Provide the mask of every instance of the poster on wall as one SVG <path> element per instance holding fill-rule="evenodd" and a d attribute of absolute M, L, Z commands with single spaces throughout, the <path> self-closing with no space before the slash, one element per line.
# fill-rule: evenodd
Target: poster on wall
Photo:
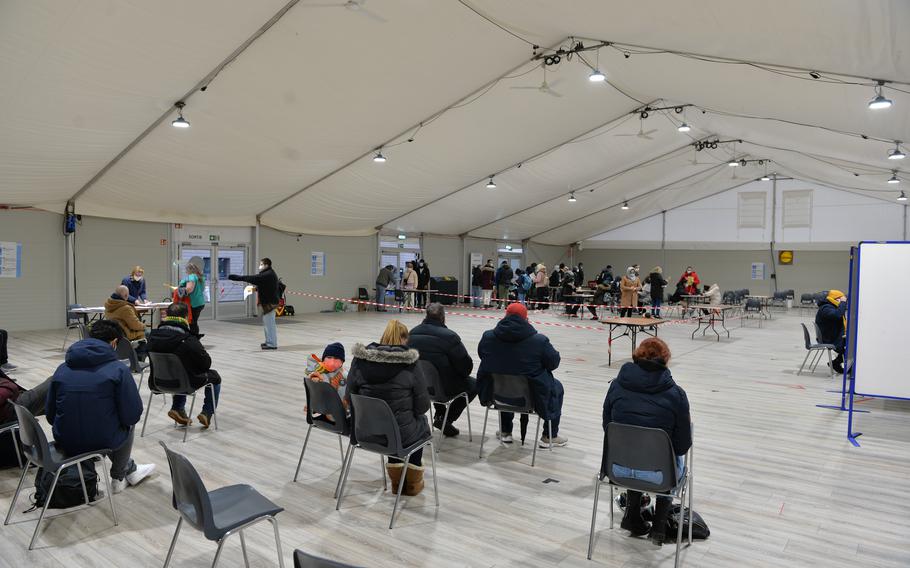
<path fill-rule="evenodd" d="M 311 254 L 311 276 L 325 276 L 325 253 L 313 251 Z"/>
<path fill-rule="evenodd" d="M 751 280 L 765 280 L 765 263 L 760 262 L 756 262 L 751 264 Z"/>
<path fill-rule="evenodd" d="M 22 244 L 17 242 L 8 242 L 0 241 L 0 277 L 5 278 L 21 278 Z"/>
<path fill-rule="evenodd" d="M 483 266 L 483 257 L 482 253 L 476 252 L 471 252 L 470 255 L 470 267 L 472 268 L 475 266 Z"/>

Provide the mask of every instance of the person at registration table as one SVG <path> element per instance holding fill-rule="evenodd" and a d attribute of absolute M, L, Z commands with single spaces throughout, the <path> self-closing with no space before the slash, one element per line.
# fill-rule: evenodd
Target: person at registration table
<path fill-rule="evenodd" d="M 832 344 L 837 354 L 831 365 L 833 370 L 838 373 L 844 373 L 843 362 L 846 343 L 845 333 L 848 304 L 846 296 L 841 290 L 830 290 L 825 298 L 821 299 L 817 302 L 819 307 L 816 316 L 815 322 L 819 329 L 821 336 L 817 338 L 820 343 Z"/>
<path fill-rule="evenodd" d="M 240 275 L 232 274 L 228 276 L 229 280 L 236 281 L 244 281 L 256 286 L 258 303 L 262 312 L 262 319 L 264 328 L 265 342 L 261 344 L 261 350 L 278 350 L 276 311 L 280 298 L 278 277 L 273 268 L 271 258 L 261 258 L 259 266 L 259 273 L 255 275 Z"/>
<path fill-rule="evenodd" d="M 146 335 L 145 331 L 146 327 L 139 318 L 135 306 L 129 302 L 129 291 L 128 287 L 120 284 L 106 301 L 104 307 L 104 319 L 111 320 L 119 324 L 126 338 L 130 341 L 144 340 Z"/>
<path fill-rule="evenodd" d="M 144 278 L 144 270 L 141 266 L 137 265 L 132 270 L 129 276 L 123 277 L 121 284 L 127 287 L 129 292 L 129 296 L 128 300 L 132 303 L 147 303 L 147 295 L 146 282 Z"/>
<path fill-rule="evenodd" d="M 697 295 L 699 291 L 700 280 L 698 275 L 692 267 L 688 266 L 684 274 L 680 278 L 678 282 L 684 285 L 685 295 Z"/>

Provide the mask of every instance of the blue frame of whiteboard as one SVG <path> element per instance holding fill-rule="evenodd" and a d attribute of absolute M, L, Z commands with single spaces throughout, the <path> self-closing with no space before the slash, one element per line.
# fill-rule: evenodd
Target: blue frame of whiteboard
<path fill-rule="evenodd" d="M 848 342 L 847 349 L 848 353 L 852 356 L 853 364 L 850 370 L 851 375 L 849 383 L 848 427 L 847 436 L 849 441 L 856 447 L 860 447 L 857 439 L 863 432 L 853 432 L 853 414 L 861 410 L 854 410 L 854 400 L 856 396 L 897 400 L 910 400 L 907 398 L 873 394 L 869 393 L 859 393 L 855 391 L 855 381 L 857 362 L 855 357 L 856 353 L 856 345 L 860 339 L 857 334 L 851 346 Z M 858 273 L 861 263 L 861 252 L 863 244 L 899 244 L 910 245 L 910 241 L 861 241 L 856 248 L 856 262 L 855 267 Z M 853 279 L 851 274 L 850 288 L 848 292 L 850 298 L 856 298 L 855 310 L 858 314 L 859 302 L 859 295 L 858 295 L 860 279 L 856 277 L 856 291 L 853 290 Z M 848 318 L 848 330 L 852 328 L 854 334 L 857 320 L 856 314 Z M 848 339 L 851 335 L 848 331 Z"/>

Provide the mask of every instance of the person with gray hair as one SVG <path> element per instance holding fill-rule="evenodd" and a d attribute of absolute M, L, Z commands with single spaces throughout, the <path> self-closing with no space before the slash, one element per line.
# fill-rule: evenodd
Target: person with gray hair
<path fill-rule="evenodd" d="M 139 318 L 136 310 L 133 304 L 129 302 L 129 289 L 124 285 L 119 285 L 106 301 L 105 306 L 104 319 L 112 320 L 119 324 L 125 337 L 130 341 L 144 340 L 146 327 Z"/>
<path fill-rule="evenodd" d="M 445 392 L 433 394 L 450 398 L 466 391 L 472 400 L 476 395 L 476 380 L 469 375 L 473 369 L 473 361 L 466 349 L 459 335 L 445 326 L 445 309 L 441 303 L 432 303 L 427 306 L 425 320 L 410 331 L 408 342 L 409 347 L 418 351 L 421 360 L 428 361 L 436 368 Z M 444 436 L 449 437 L 459 436 L 460 431 L 452 425 L 466 407 L 465 399 L 461 396 L 451 404 L 445 425 L 445 405 L 435 403 L 434 427 L 443 431 Z"/>

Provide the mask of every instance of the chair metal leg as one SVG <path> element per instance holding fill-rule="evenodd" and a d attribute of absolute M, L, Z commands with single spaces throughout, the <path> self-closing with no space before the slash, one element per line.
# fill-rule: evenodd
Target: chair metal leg
<path fill-rule="evenodd" d="M 828 356 L 829 376 L 829 377 L 832 381 L 834 378 L 834 374 L 833 361 L 831 353 L 831 349 L 827 349 L 826 351 Z"/>
<path fill-rule="evenodd" d="M 683 526 L 685 517 L 684 510 L 686 485 L 683 485 L 681 494 L 679 515 L 677 519 L 678 528 L 677 533 L 676 549 L 675 554 L 674 568 L 678 568 L 679 564 L 679 556 L 683 532 Z"/>
<path fill-rule="evenodd" d="M 342 436 L 340 433 L 338 439 L 339 443 L 339 447 L 340 453 L 343 461 L 344 458 L 344 453 L 345 455 L 343 444 Z"/>
<path fill-rule="evenodd" d="M 18 463 L 20 470 L 23 466 L 22 455 L 18 435 L 18 427 L 14 426 L 10 431 Z"/>
<path fill-rule="evenodd" d="M 297 481 L 302 462 L 313 425 L 308 425 L 307 431 L 301 453 L 299 458 L 297 467 L 293 478 L 293 482 Z M 344 454 L 342 454 L 342 458 L 344 462 Z M 340 436 L 339 439 L 340 442 Z"/>
<path fill-rule="evenodd" d="M 807 351 L 806 355 L 797 373 L 797 377 L 798 375 L 799 377 L 811 353 L 811 351 Z"/>
<path fill-rule="evenodd" d="M 539 444 L 540 424 L 541 419 L 539 414 L 536 427 L 534 440 L 533 444 L 532 459 L 531 467 L 535 467 L 536 457 L 536 452 Z"/>
<path fill-rule="evenodd" d="M 276 547 L 279 560 L 279 568 L 284 568 L 284 561 L 282 549 L 277 518 L 273 516 L 266 519 L 272 524 L 275 536 L 276 543 Z"/>
<path fill-rule="evenodd" d="M 342 501 L 347 478 L 352 463 L 354 452 L 357 446 L 350 445 L 347 461 L 343 468 L 340 487 L 338 491 L 338 495 L 336 505 L 336 511 L 340 510 L 340 506 Z"/>
<path fill-rule="evenodd" d="M 479 453 L 479 459 L 483 459 L 483 447 L 485 439 L 485 434 L 487 423 L 489 411 L 489 407 L 486 407 L 485 415 L 484 420 L 481 439 Z"/>
<path fill-rule="evenodd" d="M 612 530 L 614 526 L 614 488 L 612 484 L 610 486 L 610 529 Z"/>
<path fill-rule="evenodd" d="M 343 458 L 342 462 L 342 466 L 333 496 L 333 498 L 338 498 L 339 490 L 341 483 L 343 474 L 344 474 L 346 462 L 347 462 L 348 454 L 351 450 L 350 442 L 348 448 Z"/>
<path fill-rule="evenodd" d="M 451 401 L 445 403 L 445 410 L 443 419 L 442 423 L 443 427 L 443 431 L 441 433 L 439 443 L 440 448 L 445 437 L 444 432 L 444 428 L 446 427 L 449 414 L 450 410 Z M 436 448 L 437 453 L 439 450 L 439 448 Z M 432 432 L 432 426 L 431 429 Z"/>
<path fill-rule="evenodd" d="M 146 370 L 144 367 L 140 372 L 140 381 L 138 385 L 137 390 L 141 392 L 142 385 L 144 380 L 144 377 Z"/>
<path fill-rule="evenodd" d="M 687 492 L 689 504 L 689 520 L 688 543 L 691 547 L 693 538 L 692 534 L 693 528 L 693 495 L 694 471 L 692 466 L 694 453 L 692 448 L 690 447 L 689 456 L 687 462 L 688 476 L 688 487 Z"/>
<path fill-rule="evenodd" d="M 435 501 L 437 508 L 439 505 L 437 475 L 433 444 L 431 441 L 429 445 L 430 445 L 431 453 L 430 451 L 431 462 L 433 473 L 434 493 Z"/>
<path fill-rule="evenodd" d="M 600 487 L 601 483 L 599 474 L 595 478 L 595 487 L 593 508 L 588 547 L 587 557 L 588 561 L 592 558 L 597 511 L 598 505 Z"/>
<path fill-rule="evenodd" d="M 12 516 L 14 509 L 22 488 L 23 484 L 28 472 L 28 470 L 31 464 L 30 460 L 27 460 L 24 468 L 23 468 L 21 476 L 12 500 L 7 514 L 5 520 L 4 525 L 8 525 Z"/>
<path fill-rule="evenodd" d="M 815 350 L 815 353 L 810 363 L 811 372 L 815 372 L 816 368 L 822 357 L 824 352 L 823 350 Z"/>
<path fill-rule="evenodd" d="M 469 429 L 469 442 L 473 441 L 471 421 L 470 412 L 470 398 L 467 393 L 463 393 L 462 397 L 463 396 L 465 400 L 465 411 L 467 416 L 467 420 Z"/>
<path fill-rule="evenodd" d="M 50 489 L 47 498 L 39 516 L 39 518 L 29 545 L 28 550 L 33 550 L 34 544 L 40 531 L 41 525 L 54 493 L 62 468 L 58 468 L 54 475 L 54 478 Z"/>
<path fill-rule="evenodd" d="M 113 495 L 111 479 L 105 462 L 102 459 L 101 463 L 102 467 L 101 467 L 105 482 L 107 497 L 111 510 L 115 527 L 119 525 L 119 521 L 116 512 L 112 496 Z"/>
<path fill-rule="evenodd" d="M 169 564 L 171 560 L 182 525 L 183 517 L 179 515 L 178 521 L 168 552 L 165 563 L 163 568 L 168 568 Z"/>
<path fill-rule="evenodd" d="M 143 422 L 143 426 L 141 432 L 140 437 L 144 437 L 144 435 L 151 407 L 152 399 L 155 393 L 151 391 L 148 400 L 148 404 L 146 408 L 145 416 Z"/>
<path fill-rule="evenodd" d="M 385 457 L 380 453 L 380 464 L 381 474 L 383 481 L 383 489 L 385 492 L 388 488 L 388 482 L 386 474 L 386 468 Z"/>
<path fill-rule="evenodd" d="M 216 431 L 218 430 L 217 405 L 215 398 L 215 394 L 214 385 L 210 383 L 207 383 L 205 388 L 211 389 L 211 397 L 213 404 L 213 408 L 212 419 L 214 427 Z"/>
<path fill-rule="evenodd" d="M 552 452 L 553 446 L 552 422 L 548 420 L 547 425 L 548 423 L 548 434 L 550 442 L 549 447 L 549 451 Z"/>
<path fill-rule="evenodd" d="M 84 475 L 80 462 L 75 465 L 78 469 L 79 476 L 85 504 L 88 505 L 90 502 L 87 493 L 87 489 L 85 484 Z"/>
<path fill-rule="evenodd" d="M 244 563 L 245 568 L 249 568 L 249 563 L 244 534 L 242 528 L 239 532 L 240 539 L 242 552 Z"/>
<path fill-rule="evenodd" d="M 196 398 L 196 394 L 194 391 L 191 398 L 191 403 L 189 412 L 189 416 L 192 416 L 194 408 Z M 186 441 L 189 429 L 189 426 L 184 427 L 184 432 L 183 443 L 187 442 Z"/>
<path fill-rule="evenodd" d="M 223 549 L 224 541 L 225 543 L 226 538 L 222 538 L 222 539 L 218 541 L 218 547 L 212 564 L 212 568 L 216 567 L 220 558 L 221 553 Z"/>
<path fill-rule="evenodd" d="M 390 531 L 393 528 L 395 517 L 405 481 L 407 469 L 410 462 L 411 453 L 406 455 L 404 462 L 404 470 L 403 470 L 400 478 L 398 490 L 396 495 L 389 527 Z M 433 453 L 433 449 L 431 446 L 431 454 Z"/>

